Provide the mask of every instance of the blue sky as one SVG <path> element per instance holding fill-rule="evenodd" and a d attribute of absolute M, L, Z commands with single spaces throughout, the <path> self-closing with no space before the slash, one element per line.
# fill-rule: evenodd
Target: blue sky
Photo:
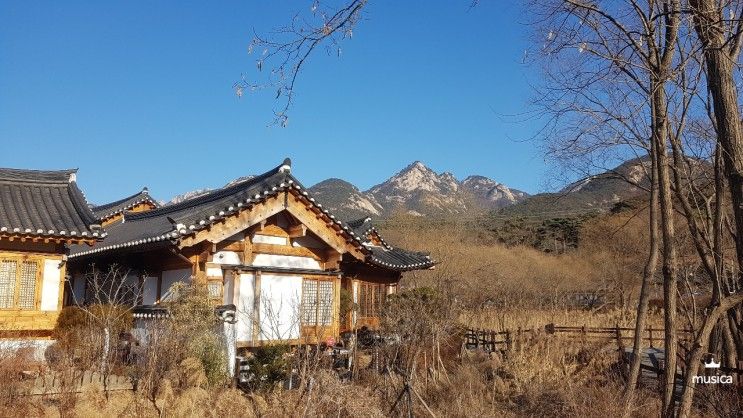
<path fill-rule="evenodd" d="M 527 110 L 535 70 L 520 64 L 529 39 L 518 2 L 485 2 L 471 10 L 468 1 L 405 1 L 371 0 L 364 20 L 355 29 L 353 39 L 344 44 L 341 58 L 318 50 L 301 74 L 288 127 L 270 126 L 275 105 L 272 91 L 237 98 L 231 86 L 243 74 L 255 76 L 255 57 L 246 53 L 254 30 L 260 34 L 288 22 L 293 13 L 310 7 L 312 1 L 174 2 L 0 2 L 0 166 L 41 169 L 79 167 L 78 180 L 91 202 L 103 203 L 135 192 L 145 184 L 161 200 L 195 188 L 218 187 L 233 178 L 270 169 L 288 155 L 294 160 L 294 173 L 308 186 L 329 177 L 341 177 L 366 190 L 418 159 L 437 171 L 451 171 L 460 179 L 476 173 L 530 192 L 541 191 L 547 169 L 536 143 L 528 140 L 536 130 L 535 121 L 521 122 L 503 115 L 519 114 Z"/>

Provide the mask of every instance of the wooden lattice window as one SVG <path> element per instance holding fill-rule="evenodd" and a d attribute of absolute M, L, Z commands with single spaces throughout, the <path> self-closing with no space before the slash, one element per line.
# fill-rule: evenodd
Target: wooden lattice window
<path fill-rule="evenodd" d="M 223 296 L 222 294 L 223 290 L 222 282 L 217 280 L 211 280 L 207 282 L 207 288 L 210 299 L 221 300 Z"/>
<path fill-rule="evenodd" d="M 382 305 L 385 299 L 386 295 L 387 286 L 383 284 L 370 283 L 366 282 L 359 282 L 359 292 L 358 296 L 359 316 L 362 317 L 378 317 L 380 313 Z"/>
<path fill-rule="evenodd" d="M 302 298 L 302 313 L 301 317 L 303 325 L 314 326 L 319 325 L 323 326 L 332 324 L 333 312 L 333 304 L 334 294 L 333 296 L 334 285 L 334 281 L 308 278 L 303 279 Z"/>
<path fill-rule="evenodd" d="M 15 309 L 32 310 L 37 308 L 37 294 L 41 269 L 39 260 L 20 258 L 2 258 L 0 261 L 0 309 Z"/>

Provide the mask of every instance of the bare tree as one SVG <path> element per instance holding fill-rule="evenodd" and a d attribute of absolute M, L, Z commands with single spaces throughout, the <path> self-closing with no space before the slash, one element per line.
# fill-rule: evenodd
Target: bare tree
<path fill-rule="evenodd" d="M 131 276 L 131 270 L 114 264 L 104 271 L 91 264 L 89 271 L 83 278 L 86 284 L 86 293 L 83 300 L 78 300 L 73 291 L 73 299 L 78 309 L 84 312 L 89 320 L 93 325 L 92 332 L 96 334 L 87 336 L 93 341 L 99 341 L 97 333 L 102 332 L 100 363 L 100 372 L 104 379 L 104 385 L 110 373 L 112 361 L 117 360 L 118 350 L 111 347 L 117 348 L 121 333 L 129 331 L 133 308 L 138 305 L 142 290 L 142 286 L 137 277 Z"/>
<path fill-rule="evenodd" d="M 662 225 L 662 242 L 665 313 L 666 372 L 664 378 L 663 415 L 673 416 L 673 393 L 676 365 L 676 300 L 677 260 L 670 164 L 667 151 L 669 130 L 667 84 L 684 61 L 675 59 L 680 23 L 678 1 L 647 2 L 632 0 L 611 3 L 574 0 L 565 0 L 549 3 L 537 24 L 538 32 L 547 35 L 540 55 L 546 58 L 547 83 L 542 90 L 548 92 L 536 102 L 551 116 L 545 135 L 548 139 L 548 152 L 573 162 L 577 159 L 592 162 L 608 150 L 619 150 L 620 156 L 629 152 L 648 151 L 651 160 L 649 176 L 651 180 L 650 252 L 643 276 L 636 327 L 636 337 L 644 327 L 647 310 L 647 284 L 654 274 L 657 257 L 658 224 Z M 630 405 L 639 369 L 641 339 L 636 338 L 625 403 Z"/>

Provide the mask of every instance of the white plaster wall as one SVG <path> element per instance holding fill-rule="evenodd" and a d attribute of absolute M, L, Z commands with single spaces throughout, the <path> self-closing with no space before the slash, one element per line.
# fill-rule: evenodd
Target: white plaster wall
<path fill-rule="evenodd" d="M 352 292 L 353 300 L 354 304 L 358 304 L 359 300 L 358 291 L 359 293 L 359 286 L 358 282 L 354 281 L 352 283 Z M 352 321 L 353 327 L 355 327 L 357 320 L 357 311 L 353 309 L 352 314 Z"/>
<path fill-rule="evenodd" d="M 223 299 L 222 304 L 230 304 L 234 303 L 235 285 L 234 275 L 232 271 L 227 271 L 224 273 L 223 284 Z"/>
<path fill-rule="evenodd" d="M 292 241 L 292 245 L 295 247 L 318 248 L 326 248 L 327 244 L 311 236 L 307 235 L 305 236 L 296 238 Z"/>
<path fill-rule="evenodd" d="M 302 277 L 298 276 L 286 276 L 266 274 L 262 274 L 260 282 L 260 328 L 260 340 L 294 339 L 299 338 L 299 308 L 301 299 Z"/>
<path fill-rule="evenodd" d="M 262 266 L 283 267 L 321 270 L 319 262 L 309 257 L 293 256 L 280 255 L 262 254 L 256 254 L 253 261 L 253 266 Z"/>
<path fill-rule="evenodd" d="M 240 257 L 238 253 L 233 251 L 220 251 L 213 254 L 212 262 L 216 264 L 222 264 L 237 265 L 241 264 Z"/>
<path fill-rule="evenodd" d="M 241 273 L 239 279 L 238 287 L 237 319 L 236 340 L 244 342 L 252 340 L 252 326 L 254 299 L 254 275 L 249 273 Z"/>
<path fill-rule="evenodd" d="M 142 298 L 142 303 L 145 305 L 149 305 L 154 304 L 157 300 L 157 289 L 158 277 L 144 277 L 143 293 Z"/>
<path fill-rule="evenodd" d="M 221 267 L 217 266 L 207 266 L 206 269 L 206 273 L 207 277 L 223 277 L 223 275 Z"/>
<path fill-rule="evenodd" d="M 57 311 L 59 308 L 59 298 L 61 290 L 60 264 L 60 260 L 56 259 L 45 259 L 44 262 L 42 284 L 41 302 L 40 311 Z"/>
<path fill-rule="evenodd" d="M 170 295 L 170 290 L 171 286 L 178 282 L 191 283 L 191 268 L 186 269 L 168 270 L 162 271 L 162 277 L 161 300 L 168 300 Z"/>
<path fill-rule="evenodd" d="M 259 234 L 255 234 L 252 239 L 252 243 L 260 243 L 276 245 L 287 245 L 287 238 L 285 237 L 272 236 Z"/>
<path fill-rule="evenodd" d="M 33 360 L 42 362 L 45 361 L 45 353 L 47 348 L 55 342 L 54 340 L 36 340 L 32 339 L 24 340 L 8 340 L 2 339 L 0 342 L 0 351 L 4 352 L 30 348 L 32 349 Z"/>

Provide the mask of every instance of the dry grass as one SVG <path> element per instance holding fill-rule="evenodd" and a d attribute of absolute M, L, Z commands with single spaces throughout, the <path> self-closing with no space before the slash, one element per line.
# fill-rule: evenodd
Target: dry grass
<path fill-rule="evenodd" d="M 153 385 L 147 393 L 115 392 L 106 397 L 99 388 L 92 387 L 70 400 L 27 399 L 18 407 L 9 399 L 0 399 L 1 416 L 55 416 L 222 417 L 357 416 L 361 417 L 406 416 L 408 404 L 417 416 L 429 416 L 429 408 L 436 416 L 459 417 L 482 416 L 520 417 L 525 416 L 555 417 L 570 416 L 603 417 L 621 415 L 621 380 L 617 365 L 618 353 L 614 342 L 584 342 L 540 334 L 525 343 L 518 343 L 503 356 L 472 352 L 445 362 L 445 371 L 433 370 L 429 362 L 413 359 L 411 386 L 416 394 L 394 406 L 405 385 L 404 379 L 393 372 L 379 372 L 367 361 L 352 382 L 342 381 L 334 371 L 320 369 L 306 378 L 299 389 L 292 390 L 270 387 L 248 394 L 221 386 L 208 385 L 198 361 L 184 358 L 178 372 L 166 370 L 152 376 Z M 625 225 L 641 226 L 642 220 L 615 218 L 588 225 L 581 248 L 561 255 L 547 254 L 529 247 L 508 247 L 491 242 L 464 227 L 429 227 L 414 225 L 384 232 L 389 240 L 403 247 L 429 250 L 439 263 L 436 270 L 410 273 L 404 278 L 403 287 L 425 286 L 434 288 L 458 306 L 451 317 L 434 324 L 436 329 L 451 329 L 453 322 L 496 330 L 543 329 L 546 324 L 595 327 L 632 326 L 634 319 L 632 305 L 644 258 L 641 233 L 616 234 Z M 600 290 L 613 294 L 616 298 L 602 309 L 588 310 L 569 308 L 564 295 L 576 291 Z M 658 416 L 659 402 L 651 388 L 640 390 L 633 406 L 634 417 Z M 407 322 L 418 325 L 423 315 L 405 317 Z M 653 316 L 650 323 L 660 326 L 660 317 Z"/>

